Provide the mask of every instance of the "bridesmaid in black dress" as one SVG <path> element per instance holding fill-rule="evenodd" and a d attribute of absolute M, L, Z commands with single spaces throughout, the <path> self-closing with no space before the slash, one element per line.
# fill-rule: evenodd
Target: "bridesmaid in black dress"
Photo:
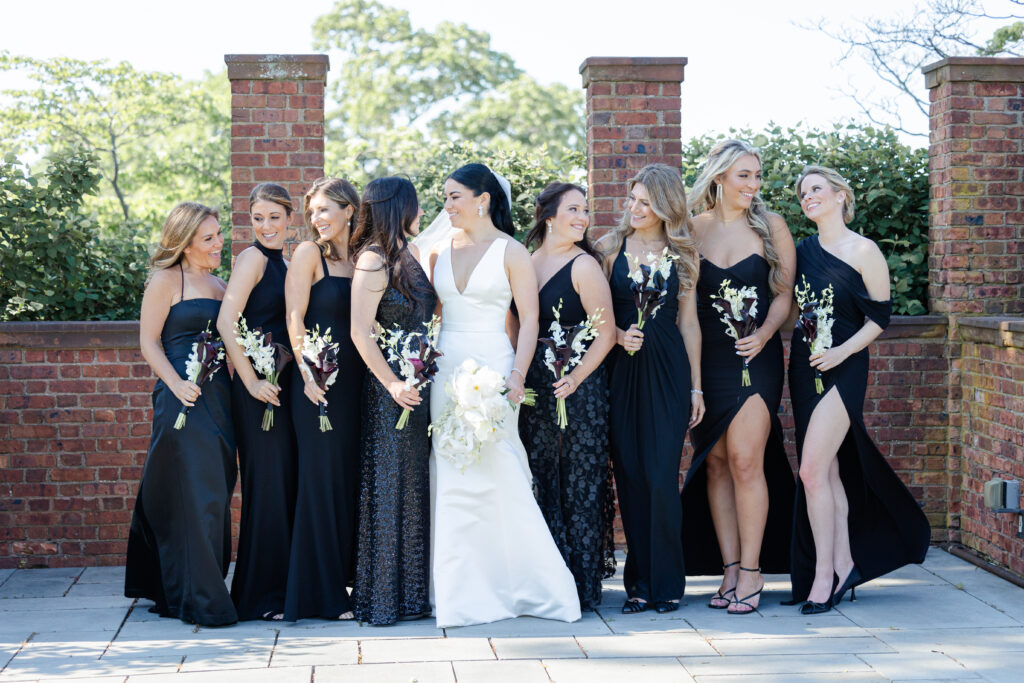
<path fill-rule="evenodd" d="M 274 341 L 288 347 L 284 286 L 287 269 L 283 249 L 292 211 L 291 197 L 282 186 L 265 182 L 253 188 L 248 202 L 256 242 L 237 256 L 229 281 L 217 325 L 235 371 L 232 381 L 232 409 L 242 486 L 242 507 L 237 557 L 231 592 L 240 620 L 280 619 L 283 614 L 296 486 L 295 438 L 290 411 L 280 400 L 290 394 L 291 372 L 287 367 L 276 386 L 258 375 L 236 339 L 234 327 L 241 312 L 249 329 L 259 328 Z M 268 432 L 262 429 L 263 416 L 268 404 L 274 406 L 274 424 Z"/>
<path fill-rule="evenodd" d="M 724 567 L 723 582 L 707 606 L 734 614 L 749 614 L 758 608 L 764 581 L 759 572 L 788 573 L 795 480 L 784 448 L 778 412 L 784 382 L 783 349 L 778 330 L 790 314 L 796 251 L 788 227 L 780 215 L 769 213 L 758 191 L 761 185 L 761 161 L 758 149 L 738 140 L 723 140 L 710 151 L 705 168 L 691 190 L 691 200 L 699 213 L 692 222 L 702 257 L 696 300 L 702 333 L 702 367 L 707 415 L 690 433 L 694 452 L 682 493 L 684 555 L 688 575 L 718 574 L 719 565 Z M 728 335 L 722 313 L 712 306 L 725 280 L 731 288 L 753 287 L 757 292 L 756 331 L 738 340 Z M 751 386 L 741 386 L 745 360 Z"/>
<path fill-rule="evenodd" d="M 352 580 L 354 567 L 360 424 L 360 401 L 365 367 L 350 338 L 350 299 L 353 268 L 347 247 L 359 204 L 357 193 L 350 183 L 341 179 L 322 178 L 314 182 L 305 196 L 305 224 L 316 240 L 303 242 L 295 249 L 285 282 L 288 329 L 295 359 L 290 400 L 297 443 L 298 472 L 296 501 L 284 612 L 285 620 L 293 621 L 304 618 L 353 619 L 347 587 Z M 329 329 L 333 342 L 338 344 L 338 376 L 325 393 L 313 381 L 312 372 L 301 359 L 304 332 L 318 325 L 322 335 Z M 319 431 L 319 402 L 323 401 L 334 431 Z"/>
<path fill-rule="evenodd" d="M 198 334 L 214 328 L 226 285 L 211 272 L 219 265 L 223 241 L 215 209 L 187 201 L 173 208 L 163 226 L 161 241 L 152 260 L 152 272 L 143 297 L 140 320 L 140 347 L 144 356 L 158 378 L 153 393 L 153 428 L 150 446 L 140 483 L 128 541 L 125 596 L 154 600 L 153 612 L 207 627 L 233 624 L 239 619 L 224 582 L 231 555 L 230 502 L 236 479 L 235 446 L 230 409 L 230 380 L 224 367 L 200 387 L 186 379 L 185 366 Z M 183 405 L 190 407 L 185 425 L 179 430 L 172 428 Z"/>
<path fill-rule="evenodd" d="M 582 610 L 591 610 L 601 603 L 601 580 L 614 575 L 614 503 L 608 447 L 608 393 L 606 373 L 601 363 L 616 341 L 611 294 L 596 253 L 585 234 L 590 222 L 584 190 L 571 183 L 552 182 L 537 198 L 534 225 L 525 242 L 537 246 L 531 257 L 540 284 L 540 337 L 550 337 L 555 310 L 560 306 L 560 324 L 571 328 L 600 310 L 601 322 L 597 329 L 598 337 L 591 342 L 580 363 L 557 380 L 545 363 L 546 346 L 539 344 L 527 374 L 526 385 L 537 392 L 536 406 L 521 409 L 519 421 L 521 437 L 527 450 L 536 498 L 552 535 L 574 577 Z M 560 430 L 556 420 L 556 401 L 564 398 L 569 425 Z"/>
<path fill-rule="evenodd" d="M 407 333 L 424 332 L 438 302 L 429 279 L 419 264 L 419 252 L 407 241 L 418 232 L 421 211 L 413 184 L 404 178 L 388 177 L 372 180 L 364 190 L 357 226 L 349 245 L 357 261 L 353 278 L 352 341 L 369 368 L 363 388 L 363 428 L 360 452 L 361 469 L 356 573 L 352 598 L 356 619 L 378 626 L 429 616 L 430 479 L 429 394 L 433 387 L 409 388 L 399 373 L 398 362 L 389 363 L 371 335 L 378 329 L 392 330 L 395 326 Z M 395 428 L 404 408 L 413 410 L 402 431 Z"/>
<path fill-rule="evenodd" d="M 617 330 L 617 345 L 609 356 L 610 438 L 618 500 L 628 550 L 623 580 L 628 598 L 622 613 L 643 612 L 651 603 L 659 613 L 677 610 L 685 587 L 678 477 L 686 430 L 700 422 L 704 413 L 700 368 L 700 333 L 694 290 L 698 274 L 698 253 L 691 233 L 684 189 L 678 170 L 660 163 L 642 168 L 628 183 L 629 199 L 621 223 L 601 240 L 605 271 L 609 275 Z M 679 257 L 667 281 L 668 295 L 654 318 L 647 321 L 642 331 L 637 328 L 637 311 L 630 287 L 628 253 L 646 263 L 646 254 L 659 255 L 666 246 Z"/>
<path fill-rule="evenodd" d="M 834 300 L 831 349 L 812 355 L 799 327 L 794 331 L 789 366 L 789 380 L 794 412 L 800 466 L 792 552 L 792 585 L 794 601 L 804 601 L 800 611 L 808 615 L 829 611 L 852 588 L 907 564 L 924 562 L 931 531 L 923 511 L 869 437 L 862 416 L 869 362 L 867 347 L 888 325 L 891 310 L 888 269 L 885 258 L 874 242 L 850 230 L 845 224 L 853 219 L 854 195 L 848 183 L 832 169 L 806 166 L 796 185 L 803 212 L 818 226 L 818 234 L 804 239 L 797 248 L 797 292 L 806 284 L 818 295 L 831 284 Z M 815 375 L 820 372 L 824 391 L 819 395 L 815 388 Z"/>

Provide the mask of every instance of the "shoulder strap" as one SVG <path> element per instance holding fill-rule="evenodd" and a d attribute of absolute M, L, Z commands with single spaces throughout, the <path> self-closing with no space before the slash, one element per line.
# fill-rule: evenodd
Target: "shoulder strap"
<path fill-rule="evenodd" d="M 324 257 L 323 249 L 318 246 L 317 244 L 320 255 L 320 258 L 322 263 L 323 273 L 324 278 L 330 277 L 330 274 L 325 256 Z"/>
<path fill-rule="evenodd" d="M 181 276 L 181 290 L 180 297 L 179 301 L 184 301 L 184 277 L 183 266 L 179 260 L 179 268 Z"/>

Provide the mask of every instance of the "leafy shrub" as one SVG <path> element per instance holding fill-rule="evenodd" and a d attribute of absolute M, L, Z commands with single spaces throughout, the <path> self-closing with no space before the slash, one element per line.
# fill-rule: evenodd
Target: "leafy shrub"
<path fill-rule="evenodd" d="M 0 320 L 112 320 L 137 319 L 146 270 L 147 250 L 144 244 L 137 243 L 129 226 L 100 231 L 94 219 L 83 214 L 81 206 L 84 197 L 95 192 L 100 180 L 96 168 L 96 158 L 89 153 L 76 151 L 50 158 L 48 168 L 37 176 L 27 173 L 12 154 L 0 161 L 0 301 L 4 302 Z"/>
<path fill-rule="evenodd" d="M 761 192 L 770 209 L 782 215 L 797 240 L 815 233 L 815 225 L 803 216 L 793 184 L 806 164 L 832 167 L 847 179 L 856 195 L 856 217 L 849 227 L 877 242 L 886 255 L 890 271 L 894 313 L 914 315 L 926 312 L 928 274 L 927 265 L 928 241 L 928 158 L 926 149 L 913 149 L 901 143 L 893 130 L 845 125 L 828 131 L 785 128 L 775 125 L 759 133 L 748 130 L 730 130 L 729 136 L 747 141 L 760 148 L 763 159 L 763 183 Z M 683 147 L 683 181 L 690 187 L 701 171 L 708 151 L 724 135 L 695 138 Z"/>

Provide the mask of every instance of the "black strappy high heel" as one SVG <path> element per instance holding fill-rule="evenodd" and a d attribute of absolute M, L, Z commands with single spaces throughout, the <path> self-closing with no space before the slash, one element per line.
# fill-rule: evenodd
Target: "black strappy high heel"
<path fill-rule="evenodd" d="M 751 605 L 748 601 L 753 598 L 758 596 L 763 592 L 765 583 L 762 576 L 762 587 L 755 592 L 741 599 L 737 599 L 733 602 L 738 605 L 743 605 L 750 608 L 749 610 L 741 610 L 737 611 L 731 610 L 727 610 L 728 614 L 740 615 L 751 614 L 758 611 L 758 607 Z M 746 568 L 740 566 L 738 570 L 748 572 L 762 572 L 760 567 L 754 569 Z"/>
<path fill-rule="evenodd" d="M 720 587 L 708 602 L 708 607 L 712 609 L 727 609 L 731 601 L 727 596 L 731 593 L 735 594 L 735 588 L 728 589 L 723 593 Z M 731 563 L 726 564 L 722 566 L 723 572 L 733 566 L 737 565 L 741 562 L 738 560 Z M 722 605 L 716 605 L 712 602 L 716 600 L 725 600 L 726 604 Z"/>
<path fill-rule="evenodd" d="M 800 609 L 801 614 L 806 615 L 812 615 L 824 613 L 833 609 L 835 597 L 835 590 L 838 583 L 838 576 L 834 574 L 832 586 L 832 592 L 829 597 L 825 602 L 821 603 L 814 602 L 809 600 L 803 603 Z"/>

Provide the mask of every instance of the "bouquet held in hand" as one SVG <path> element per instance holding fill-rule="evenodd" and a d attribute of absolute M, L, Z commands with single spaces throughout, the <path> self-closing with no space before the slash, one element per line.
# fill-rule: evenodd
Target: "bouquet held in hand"
<path fill-rule="evenodd" d="M 555 318 L 549 328 L 551 336 L 547 338 L 539 338 L 538 341 L 547 347 L 544 353 L 545 366 L 551 371 L 557 380 L 565 376 L 572 368 L 580 363 L 587 348 L 585 343 L 598 337 L 597 327 L 601 322 L 602 309 L 598 309 L 583 321 L 573 326 L 563 326 L 560 321 L 562 302 L 561 298 L 557 308 L 552 308 Z M 565 402 L 565 398 L 557 398 L 556 404 L 557 423 L 560 429 L 565 429 L 568 424 Z"/>
<path fill-rule="evenodd" d="M 320 389 L 326 391 L 335 381 L 339 372 L 338 355 L 339 343 L 332 343 L 330 327 L 321 335 L 318 324 L 313 331 L 307 330 L 303 340 L 302 358 L 312 372 L 313 380 Z M 319 426 L 321 432 L 331 431 L 332 427 L 326 413 L 326 403 L 322 400 L 319 404 Z"/>
<path fill-rule="evenodd" d="M 443 355 L 437 348 L 437 340 L 440 328 L 440 318 L 435 314 L 429 322 L 424 322 L 425 332 L 405 332 L 396 326 L 391 330 L 383 330 L 374 337 L 385 354 L 389 363 L 398 362 L 399 371 L 408 389 L 419 389 L 430 383 L 438 372 L 437 359 Z M 411 410 L 405 408 L 394 428 L 402 431 L 408 422 Z"/>
<path fill-rule="evenodd" d="M 833 288 L 831 283 L 819 294 L 811 290 L 805 276 L 801 276 L 802 286 L 795 287 L 794 292 L 799 310 L 797 327 L 802 333 L 804 342 L 808 344 L 811 356 L 824 353 L 832 348 L 833 342 L 831 330 L 834 322 L 833 313 Z M 823 392 L 822 373 L 815 367 L 815 387 L 818 394 Z"/>
<path fill-rule="evenodd" d="M 236 336 L 235 340 L 241 347 L 245 355 L 251 360 L 255 371 L 262 376 L 269 382 L 277 386 L 282 371 L 293 358 L 292 353 L 283 345 L 272 341 L 272 332 L 263 333 L 260 328 L 249 329 L 244 318 L 240 312 L 234 327 Z M 265 410 L 261 426 L 263 431 L 269 431 L 273 425 L 274 405 L 268 402 Z"/>
<path fill-rule="evenodd" d="M 213 376 L 225 363 L 225 353 L 223 343 L 219 338 L 214 337 L 209 328 L 209 321 L 207 328 L 197 336 L 186 364 L 186 376 L 188 380 L 200 386 Z M 174 423 L 174 429 L 179 430 L 183 428 L 186 422 L 189 406 L 183 406 Z"/>
<path fill-rule="evenodd" d="M 737 289 L 730 286 L 731 281 L 727 279 L 721 282 L 718 293 L 712 296 L 712 307 L 724 315 L 720 319 L 726 326 L 726 333 L 737 341 L 754 333 L 758 327 L 756 321 L 758 300 L 756 288 L 748 286 Z M 741 383 L 742 387 L 751 386 L 748 364 L 748 359 L 744 356 Z"/>
<path fill-rule="evenodd" d="M 626 252 L 626 256 L 630 266 L 630 285 L 637 311 L 637 328 L 642 330 L 646 321 L 654 318 L 658 310 L 664 302 L 667 295 L 667 283 L 674 261 L 678 260 L 678 255 L 672 254 L 666 246 L 658 256 L 652 253 L 646 253 L 646 263 L 641 263 L 640 259 Z M 628 355 L 635 355 L 631 350 Z"/>

